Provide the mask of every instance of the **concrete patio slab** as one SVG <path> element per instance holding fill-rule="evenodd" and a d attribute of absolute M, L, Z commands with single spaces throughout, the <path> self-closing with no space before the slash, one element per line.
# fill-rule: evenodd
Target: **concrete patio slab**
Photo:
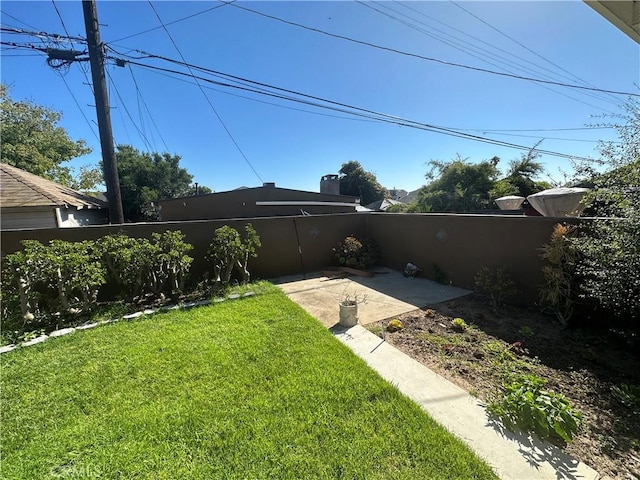
<path fill-rule="evenodd" d="M 339 317 L 339 301 L 345 294 L 366 296 L 367 302 L 358 306 L 359 324 L 364 325 L 395 316 L 423 307 L 451 300 L 472 293 L 467 290 L 450 286 L 442 285 L 424 278 L 406 278 L 399 272 L 385 268 L 378 268 L 375 276 L 369 278 L 353 276 L 332 279 L 319 273 L 309 274 L 304 279 L 301 275 L 278 278 L 274 281 L 290 298 L 329 328 L 337 324 Z"/>

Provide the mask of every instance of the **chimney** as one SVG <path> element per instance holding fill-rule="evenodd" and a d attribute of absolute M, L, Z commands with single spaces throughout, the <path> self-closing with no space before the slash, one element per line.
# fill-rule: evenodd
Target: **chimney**
<path fill-rule="evenodd" d="M 275 188 L 276 185 L 275 182 L 263 182 L 263 188 Z"/>
<path fill-rule="evenodd" d="M 320 188 L 320 193 L 327 194 L 340 195 L 340 180 L 338 174 L 329 174 L 321 177 Z"/>

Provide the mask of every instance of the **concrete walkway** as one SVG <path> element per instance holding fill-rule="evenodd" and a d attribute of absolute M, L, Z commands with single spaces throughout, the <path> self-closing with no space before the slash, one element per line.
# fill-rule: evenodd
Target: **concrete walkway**
<path fill-rule="evenodd" d="M 372 278 L 353 278 L 330 280 L 319 275 L 303 280 L 290 277 L 276 281 L 289 297 L 331 329 L 335 336 L 363 359 L 384 378 L 421 406 L 429 415 L 463 441 L 491 466 L 500 478 L 518 480 L 600 479 L 596 471 L 572 458 L 551 444 L 507 431 L 490 420 L 480 402 L 465 391 L 393 347 L 360 325 L 347 329 L 337 326 L 338 310 L 337 303 L 344 291 L 366 293 L 370 300 L 365 307 L 376 307 L 362 309 L 360 323 L 368 323 L 385 319 L 421 307 L 458 297 L 469 292 L 439 285 L 424 279 L 407 279 L 397 272 L 390 271 Z"/>

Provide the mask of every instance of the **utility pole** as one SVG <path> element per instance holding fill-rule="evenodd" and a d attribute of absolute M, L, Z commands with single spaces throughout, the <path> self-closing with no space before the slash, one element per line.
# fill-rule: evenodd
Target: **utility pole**
<path fill-rule="evenodd" d="M 110 223 L 124 223 L 123 211 L 112 130 L 108 95 L 104 67 L 105 59 L 103 46 L 101 41 L 95 0 L 82 0 L 93 85 L 103 162 L 103 173 L 107 190 L 107 197 Z"/>

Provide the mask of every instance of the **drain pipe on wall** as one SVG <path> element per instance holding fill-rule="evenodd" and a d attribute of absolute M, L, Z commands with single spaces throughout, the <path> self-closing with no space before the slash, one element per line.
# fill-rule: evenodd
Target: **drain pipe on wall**
<path fill-rule="evenodd" d="M 293 222 L 296 236 L 298 251 L 300 258 L 301 267 L 303 276 L 303 279 L 306 279 L 306 274 L 304 266 L 302 250 L 300 242 L 299 234 L 296 220 L 297 219 L 293 218 Z"/>

